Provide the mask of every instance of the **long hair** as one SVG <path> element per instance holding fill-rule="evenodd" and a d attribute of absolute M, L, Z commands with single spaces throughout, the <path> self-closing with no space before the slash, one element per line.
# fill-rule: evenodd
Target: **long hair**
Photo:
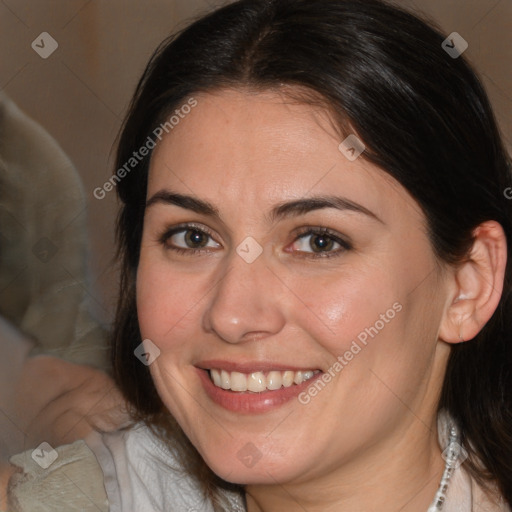
<path fill-rule="evenodd" d="M 295 91 L 310 91 L 300 95 L 303 102 L 320 100 L 334 116 L 342 133 L 350 125 L 367 147 L 363 156 L 399 182 L 419 204 L 426 218 L 433 251 L 440 260 L 454 265 L 465 260 L 472 245 L 474 228 L 486 220 L 499 221 L 507 236 L 508 252 L 512 255 L 512 203 L 504 193 L 512 184 L 511 167 L 489 101 L 479 80 L 463 56 L 453 59 L 441 46 L 446 36 L 411 14 L 378 0 L 240 0 L 201 18 L 180 33 L 165 40 L 152 57 L 138 85 L 120 136 L 116 166 L 121 169 L 163 120 L 195 94 L 230 87 L 248 87 L 254 90 L 278 90 L 283 83 Z M 446 408 L 461 428 L 463 444 L 470 456 L 464 464 L 480 483 L 496 485 L 508 504 L 512 505 L 512 259 L 508 260 L 503 294 L 495 314 L 473 340 L 452 347 L 438 408 Z M 147 368 L 133 357 L 134 348 L 141 342 L 135 299 L 135 276 L 138 265 L 150 153 L 119 181 L 117 189 L 122 206 L 118 222 L 118 242 L 122 265 L 121 288 L 112 341 L 112 357 L 117 382 L 139 417 L 168 435 L 169 440 L 180 438 L 191 471 L 201 472 L 211 498 L 222 484 L 211 475 L 198 455 L 188 443 L 158 396 Z"/>

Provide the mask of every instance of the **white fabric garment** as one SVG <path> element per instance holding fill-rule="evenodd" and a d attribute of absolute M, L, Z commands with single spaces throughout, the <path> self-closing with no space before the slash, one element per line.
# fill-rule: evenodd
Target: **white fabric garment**
<path fill-rule="evenodd" d="M 130 430 L 101 435 L 94 433 L 87 438 L 86 442 L 94 453 L 102 469 L 111 512 L 213 512 L 213 506 L 204 500 L 198 484 L 183 472 L 173 452 L 144 425 L 139 424 Z M 225 498 L 231 512 L 246 512 L 242 499 L 232 493 L 225 492 Z"/>

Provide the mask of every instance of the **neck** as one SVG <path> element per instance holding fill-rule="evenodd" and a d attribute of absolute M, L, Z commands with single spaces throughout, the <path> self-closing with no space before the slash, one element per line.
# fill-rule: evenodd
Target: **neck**
<path fill-rule="evenodd" d="M 426 512 L 437 491 L 444 467 L 444 462 L 438 442 L 436 421 L 432 421 L 431 431 L 420 421 L 415 418 L 410 424 L 356 460 L 326 474 L 318 475 L 308 481 L 297 483 L 290 482 L 280 484 L 247 486 L 246 491 L 248 512 L 274 512 L 285 510 L 292 512 L 329 512 L 352 512 L 357 509 L 367 512 Z"/>

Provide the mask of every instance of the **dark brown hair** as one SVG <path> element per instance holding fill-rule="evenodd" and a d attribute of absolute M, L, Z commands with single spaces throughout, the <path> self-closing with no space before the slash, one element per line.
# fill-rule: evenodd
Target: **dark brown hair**
<path fill-rule="evenodd" d="M 194 94 L 230 87 L 249 87 L 256 90 L 278 89 L 282 84 L 313 92 L 337 116 L 341 129 L 350 124 L 367 147 L 363 156 L 400 182 L 421 207 L 427 220 L 433 249 L 440 260 L 454 265 L 467 259 L 476 226 L 489 219 L 501 223 L 507 236 L 509 254 L 512 254 L 512 203 L 503 192 L 512 185 L 510 166 L 489 102 L 477 76 L 462 56 L 454 60 L 442 49 L 443 35 L 413 15 L 377 0 L 242 0 L 215 11 L 164 42 L 151 59 L 137 88 L 121 134 L 116 163 L 120 169 L 166 117 Z M 512 264 L 508 259 L 503 296 L 493 317 L 473 340 L 452 347 L 439 406 L 447 409 L 461 427 L 463 443 L 470 456 L 465 464 L 481 483 L 494 482 L 508 503 L 512 504 Z M 116 380 L 140 418 L 175 437 L 183 435 L 159 399 L 148 370 L 133 355 L 134 348 L 141 342 L 135 299 L 135 280 L 141 240 L 150 154 L 116 186 L 122 203 L 118 226 L 119 251 L 122 258 L 122 281 L 112 343 L 112 354 Z M 209 474 L 197 453 L 182 436 L 180 442 L 195 461 L 193 471 Z M 210 474 L 210 492 L 218 484 Z"/>

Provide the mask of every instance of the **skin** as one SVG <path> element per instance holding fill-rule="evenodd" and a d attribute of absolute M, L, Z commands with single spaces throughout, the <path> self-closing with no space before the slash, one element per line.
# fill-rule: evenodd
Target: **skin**
<path fill-rule="evenodd" d="M 490 317 L 500 297 L 505 255 L 503 230 L 494 222 L 482 227 L 473 264 L 452 269 L 438 263 L 427 236 L 425 216 L 405 189 L 385 173 L 362 158 L 350 162 L 337 148 L 342 139 L 323 110 L 294 102 L 277 92 L 253 93 L 243 90 L 227 90 L 195 96 L 199 104 L 158 145 L 152 157 L 148 183 L 148 199 L 163 190 L 190 195 L 211 203 L 219 210 L 219 219 L 158 201 L 146 209 L 137 285 L 137 300 L 141 334 L 160 348 L 160 355 L 149 367 L 163 401 L 212 470 L 226 480 L 246 485 L 248 511 L 426 511 L 437 489 L 444 465 L 437 439 L 436 410 L 451 343 L 459 342 L 461 325 L 466 339 L 470 339 Z M 371 326 L 398 301 L 402 308 L 307 406 L 294 399 L 277 409 L 260 414 L 231 413 L 213 402 L 205 393 L 194 365 L 211 358 L 242 362 L 266 360 L 280 365 L 328 371 L 363 330 Z M 277 203 L 323 195 L 340 195 L 372 212 L 375 217 L 354 211 L 324 208 L 270 222 L 266 215 Z M 328 227 L 352 245 L 328 258 L 313 252 L 319 237 L 297 233 L 302 227 Z M 190 222 L 211 233 L 202 252 L 194 253 L 181 235 L 161 239 L 168 228 Z M 249 235 L 262 246 L 263 253 L 250 265 L 236 253 L 236 247 Z M 249 468 L 236 455 L 248 442 L 254 444 L 262 459 Z M 177 246 L 190 251 L 182 255 L 171 249 Z M 334 244 L 331 254 L 341 248 Z"/>
<path fill-rule="evenodd" d="M 40 355 L 27 359 L 17 385 L 14 397 L 16 408 L 13 414 L 26 437 L 25 443 L 27 447 L 38 446 L 43 440 L 54 446 L 68 444 L 80 439 L 85 439 L 93 430 L 109 432 L 113 431 L 129 422 L 130 418 L 127 412 L 124 400 L 112 378 L 102 371 L 86 365 L 72 363 L 56 357 Z"/>

